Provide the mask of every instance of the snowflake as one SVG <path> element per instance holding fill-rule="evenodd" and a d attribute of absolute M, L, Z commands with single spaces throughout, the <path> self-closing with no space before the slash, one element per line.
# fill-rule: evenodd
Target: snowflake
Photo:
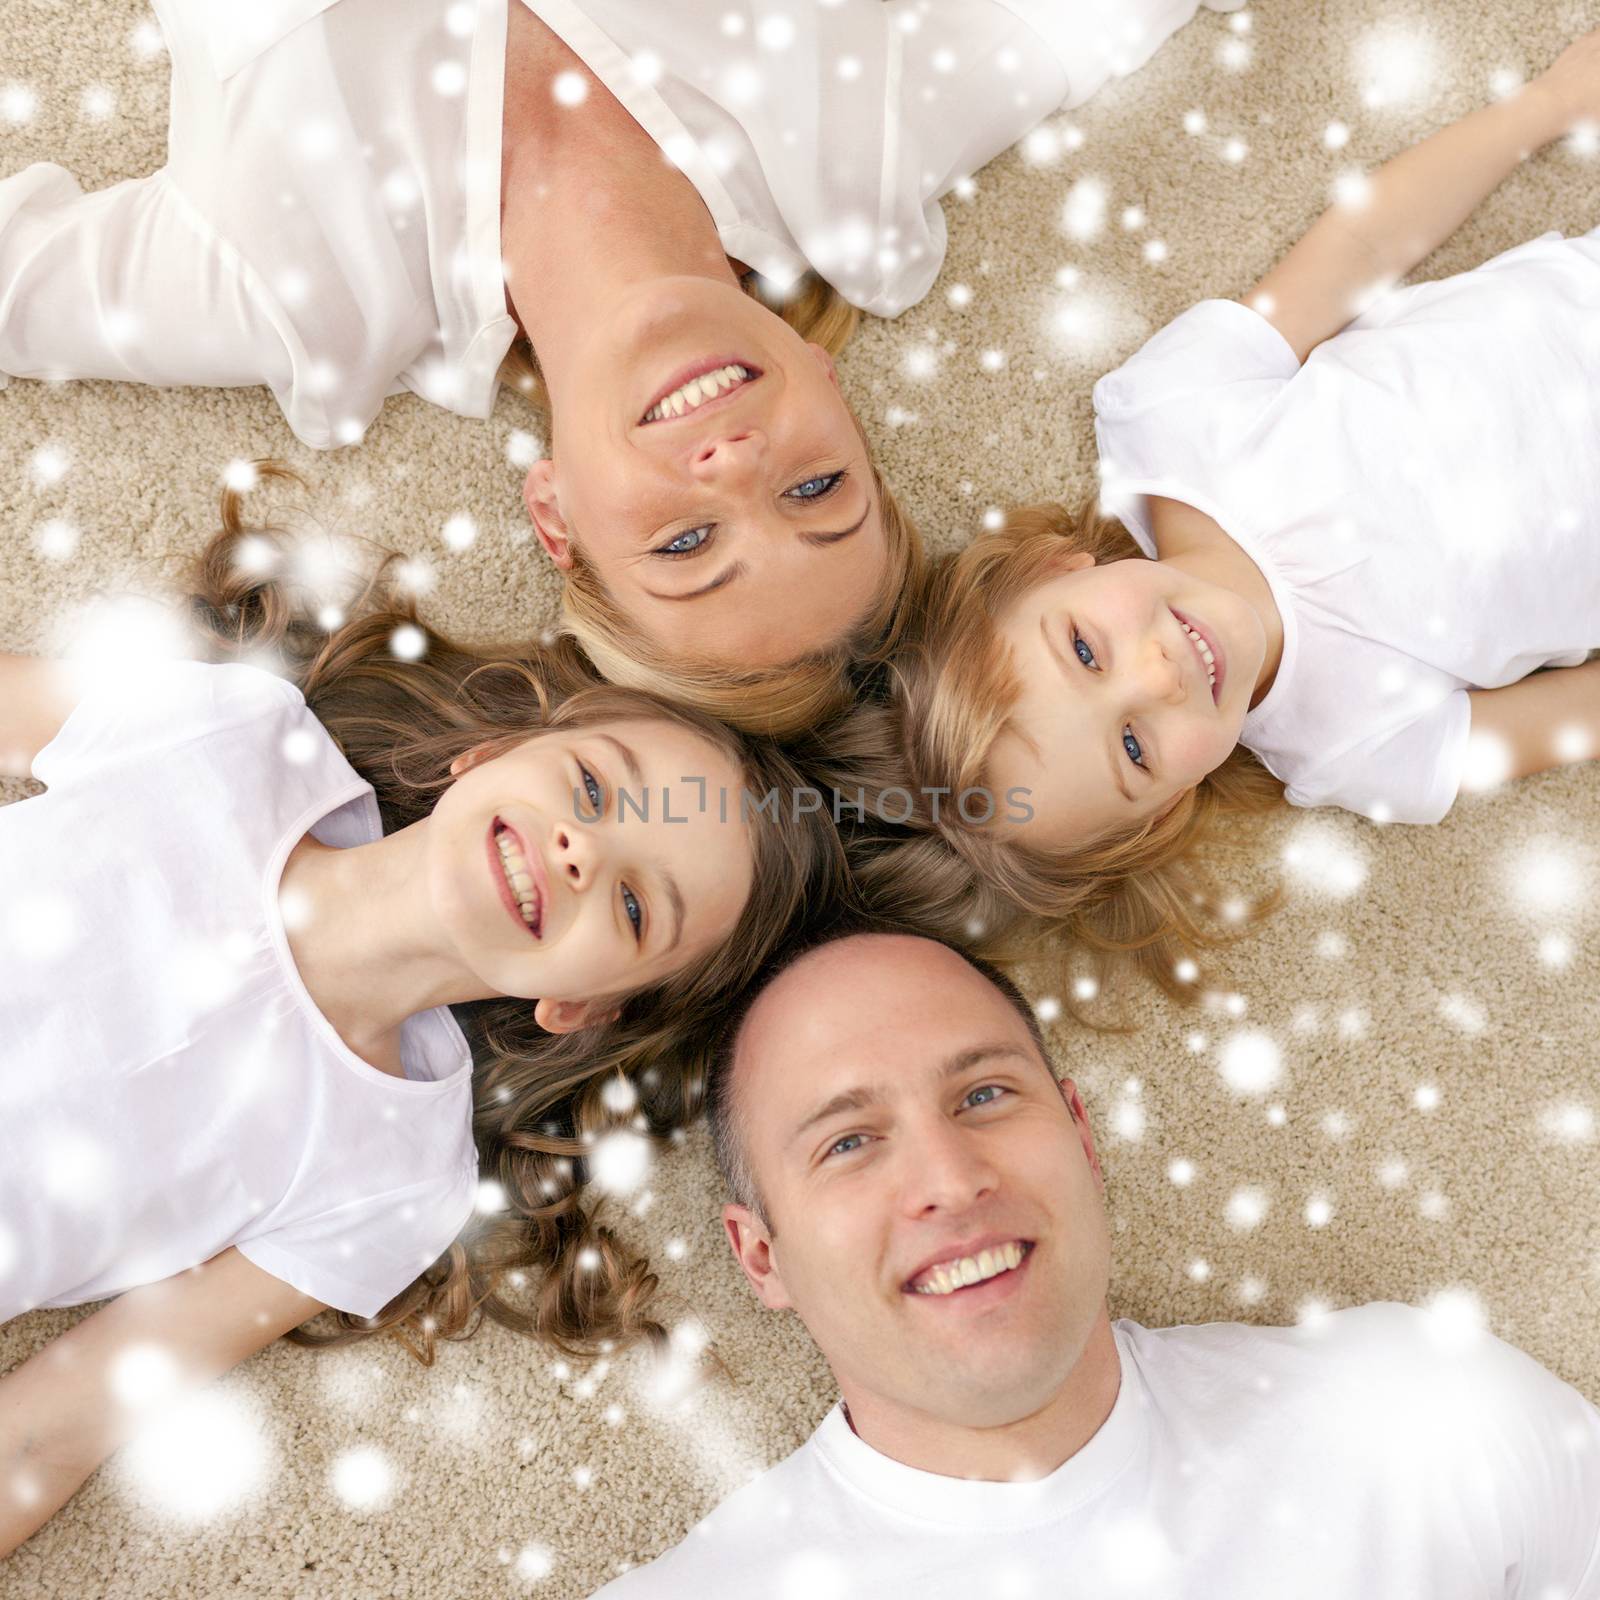
<path fill-rule="evenodd" d="M 139 1500 L 184 1521 L 202 1521 L 233 1509 L 263 1488 L 273 1459 L 256 1405 L 240 1393 L 212 1389 L 174 1406 L 162 1405 L 157 1416 L 137 1433 L 120 1455 L 119 1474 Z"/>
<path fill-rule="evenodd" d="M 1061 227 L 1068 236 L 1082 242 L 1092 240 L 1103 231 L 1108 204 L 1107 190 L 1102 180 L 1094 177 L 1085 177 L 1078 180 L 1068 192 L 1061 214 Z"/>
<path fill-rule="evenodd" d="M 1308 1198 L 1303 1214 L 1306 1225 L 1315 1229 L 1323 1228 L 1330 1223 L 1334 1215 L 1334 1207 L 1332 1201 L 1324 1195 L 1315 1194 Z"/>
<path fill-rule="evenodd" d="M 1137 1099 L 1123 1098 L 1114 1106 L 1111 1116 L 1112 1129 L 1118 1137 L 1128 1142 L 1139 1142 L 1143 1137 L 1147 1127 L 1147 1115 L 1143 1106 Z"/>
<path fill-rule="evenodd" d="M 1151 239 L 1143 246 L 1143 255 L 1145 260 L 1152 264 L 1159 264 L 1167 260 L 1169 255 L 1169 249 L 1165 242 L 1159 239 Z"/>
<path fill-rule="evenodd" d="M 1217 50 L 1217 58 L 1224 67 L 1236 71 L 1242 71 L 1250 65 L 1254 53 L 1249 42 L 1242 38 L 1236 37 L 1222 41 Z"/>
<path fill-rule="evenodd" d="M 406 623 L 394 628 L 389 637 L 390 652 L 398 659 L 404 661 L 418 661 L 426 654 L 427 646 L 426 636 L 422 629 L 414 624 Z"/>
<path fill-rule="evenodd" d="M 32 541 L 39 554 L 48 560 L 63 561 L 71 559 L 78 551 L 80 544 L 80 532 L 73 523 L 63 518 L 52 518 L 40 524 L 33 530 Z"/>
<path fill-rule="evenodd" d="M 441 531 L 441 536 L 445 544 L 452 550 L 458 552 L 466 550 L 476 541 L 478 534 L 478 526 L 474 518 L 465 513 L 456 513 L 446 520 Z"/>
<path fill-rule="evenodd" d="M 775 52 L 785 50 L 792 45 L 796 36 L 796 27 L 791 17 L 775 13 L 763 18 L 756 27 L 756 39 L 762 48 Z"/>
<path fill-rule="evenodd" d="M 569 69 L 557 74 L 552 83 L 552 96 L 558 105 L 569 108 L 578 106 L 586 100 L 589 92 L 587 80 L 582 73 Z"/>
<path fill-rule="evenodd" d="M 653 1163 L 653 1151 L 649 1140 L 629 1130 L 618 1130 L 599 1136 L 587 1157 L 590 1180 L 602 1191 L 614 1194 L 626 1194 L 640 1186 L 648 1175 Z"/>
<path fill-rule="evenodd" d="M 1551 934 L 1543 937 L 1538 946 L 1539 959 L 1546 965 L 1556 969 L 1562 969 L 1569 965 L 1573 959 L 1574 949 L 1571 939 L 1561 934 Z"/>
<path fill-rule="evenodd" d="M 527 1582 L 538 1582 L 549 1576 L 554 1568 L 554 1557 L 549 1548 L 539 1543 L 528 1543 L 517 1552 L 513 1563 L 516 1576 Z"/>
<path fill-rule="evenodd" d="M 1404 1186 L 1409 1179 L 1409 1166 L 1402 1158 L 1392 1157 L 1384 1160 L 1377 1169 L 1376 1176 L 1380 1185 L 1386 1189 L 1394 1190 Z"/>
<path fill-rule="evenodd" d="M 1222 151 L 1224 160 L 1233 165 L 1241 164 L 1249 154 L 1249 146 L 1242 138 L 1234 137 L 1227 140 L 1223 146 Z"/>
<path fill-rule="evenodd" d="M 1470 734 L 1467 744 L 1460 786 L 1467 792 L 1480 793 L 1499 788 L 1508 780 L 1513 770 L 1513 752 L 1509 742 L 1492 732 L 1480 729 Z"/>
<path fill-rule="evenodd" d="M 1486 1014 L 1482 1005 L 1466 996 L 1452 994 L 1440 999 L 1439 1014 L 1464 1032 L 1474 1034 L 1482 1032 L 1486 1024 Z"/>
<path fill-rule="evenodd" d="M 1358 169 L 1351 169 L 1339 174 L 1332 187 L 1331 198 L 1333 204 L 1345 210 L 1363 210 L 1371 203 L 1373 196 L 1373 182 L 1366 173 Z M 1395 692 L 1393 688 L 1386 687 L 1389 692 Z"/>
<path fill-rule="evenodd" d="M 963 309 L 972 303 L 973 292 L 969 285 L 957 283 L 951 286 L 946 294 L 947 301 L 954 309 Z"/>
<path fill-rule="evenodd" d="M 1323 143 L 1329 150 L 1341 150 L 1349 143 L 1350 131 L 1345 123 L 1336 120 L 1328 123 L 1323 132 Z"/>
<path fill-rule="evenodd" d="M 38 110 L 38 95 L 31 86 L 18 82 L 12 82 L 0 87 L 0 118 L 14 126 L 22 126 L 32 121 Z"/>
<path fill-rule="evenodd" d="M 1452 1287 L 1437 1292 L 1426 1303 L 1423 1309 L 1425 1331 L 1429 1342 L 1438 1348 L 1453 1352 L 1468 1348 L 1481 1341 L 1487 1330 L 1487 1315 L 1481 1300 L 1474 1291 L 1464 1287 Z"/>
<path fill-rule="evenodd" d="M 1565 724 L 1554 731 L 1553 747 L 1557 756 L 1561 761 L 1571 763 L 1589 759 L 1597 752 L 1593 728 L 1578 724 Z"/>
<path fill-rule="evenodd" d="M 1567 1102 L 1549 1106 L 1540 1113 L 1539 1126 L 1547 1138 L 1564 1144 L 1588 1144 L 1594 1141 L 1596 1133 L 1596 1117 L 1592 1107 L 1578 1102 Z"/>
<path fill-rule="evenodd" d="M 1240 1232 L 1253 1231 L 1264 1220 L 1270 1208 L 1270 1198 L 1264 1189 L 1253 1186 L 1245 1186 L 1235 1191 L 1225 1205 L 1224 1218 L 1230 1228 Z"/>
<path fill-rule="evenodd" d="M 1503 879 L 1512 896 L 1528 911 L 1539 913 L 1569 909 L 1587 900 L 1588 876 L 1581 863 L 1568 852 L 1549 845 L 1541 845 L 1524 850 L 1507 863 Z"/>
<path fill-rule="evenodd" d="M 1328 898 L 1345 899 L 1356 893 L 1367 880 L 1368 860 L 1365 851 L 1343 825 L 1312 819 L 1297 825 L 1283 850 L 1282 859 L 1297 883 L 1311 892 Z"/>
<path fill-rule="evenodd" d="M 1206 114 L 1201 109 L 1190 109 L 1183 117 L 1182 124 L 1186 133 L 1192 136 L 1197 136 L 1205 132 L 1208 125 Z"/>
<path fill-rule="evenodd" d="M 335 1457 L 329 1472 L 330 1485 L 337 1498 L 351 1509 L 361 1511 L 385 1508 L 391 1500 L 395 1484 L 395 1469 L 386 1455 L 374 1447 L 363 1446 L 344 1451 Z"/>
<path fill-rule="evenodd" d="M 1189 1159 L 1180 1157 L 1173 1160 L 1167 1168 L 1167 1177 L 1176 1188 L 1186 1188 L 1192 1183 L 1196 1175 L 1195 1164 Z"/>
<path fill-rule="evenodd" d="M 1434 90 L 1437 74 L 1437 52 L 1431 36 L 1422 28 L 1391 21 L 1368 30 L 1357 41 L 1354 52 L 1354 73 L 1364 102 L 1368 107 L 1401 109 L 1422 105 Z"/>
<path fill-rule="evenodd" d="M 1209 1280 L 1211 1273 L 1211 1267 L 1204 1259 L 1196 1258 L 1190 1262 L 1187 1268 L 1187 1274 L 1191 1280 L 1197 1283 L 1203 1283 Z"/>
<path fill-rule="evenodd" d="M 481 1214 L 491 1214 L 504 1211 L 508 1204 L 508 1196 L 503 1185 L 494 1179 L 483 1179 L 477 1184 L 474 1202 L 474 1209 Z"/>

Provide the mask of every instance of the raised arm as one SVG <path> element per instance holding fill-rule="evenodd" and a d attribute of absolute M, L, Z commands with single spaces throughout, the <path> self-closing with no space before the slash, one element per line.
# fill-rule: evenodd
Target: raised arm
<path fill-rule="evenodd" d="M 119 1400 L 114 1374 L 118 1357 L 134 1346 L 156 1346 L 170 1356 L 186 1393 L 209 1382 L 323 1309 L 322 1305 L 257 1267 L 232 1247 L 201 1266 L 160 1283 L 130 1291 L 75 1326 L 0 1380 L 0 1558 L 10 1554 L 71 1497 L 92 1472 L 137 1430 L 140 1414 Z"/>
<path fill-rule="evenodd" d="M 1396 281 L 1445 240 L 1524 158 L 1560 137 L 1585 118 L 1600 118 L 1600 34 L 1597 30 L 1568 47 L 1554 64 L 1515 96 L 1468 115 L 1384 164 L 1361 185 L 1358 194 L 1335 203 L 1244 299 L 1276 325 L 1302 361 L 1316 345 L 1338 332 L 1360 311 L 1363 300 L 1376 287 Z"/>
<path fill-rule="evenodd" d="M 0 777 L 28 777 L 33 758 L 54 738 L 77 700 L 59 663 L 46 658 L 0 653 Z"/>

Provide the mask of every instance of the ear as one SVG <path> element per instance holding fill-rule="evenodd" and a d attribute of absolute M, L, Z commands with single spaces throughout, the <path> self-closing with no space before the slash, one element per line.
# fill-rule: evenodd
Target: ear
<path fill-rule="evenodd" d="M 573 563 L 570 533 L 559 506 L 556 492 L 553 461 L 546 459 L 535 463 L 528 473 L 523 490 L 525 504 L 536 534 L 551 560 L 561 570 L 569 570 Z"/>
<path fill-rule="evenodd" d="M 1076 1126 L 1081 1145 L 1099 1187 L 1104 1188 L 1104 1179 L 1087 1113 L 1075 1082 L 1069 1078 L 1058 1080 L 1058 1089 Z"/>
<path fill-rule="evenodd" d="M 839 387 L 834 361 L 828 351 L 818 343 L 808 341 L 807 348 L 818 362 L 835 388 Z"/>
<path fill-rule="evenodd" d="M 492 757 L 494 752 L 486 746 L 479 746 L 470 749 L 454 759 L 449 766 L 449 772 L 452 778 L 456 778 Z"/>
<path fill-rule="evenodd" d="M 618 1008 L 605 1009 L 605 1002 L 593 1000 L 556 1000 L 541 998 L 536 1002 L 534 1012 L 535 1021 L 546 1033 L 565 1034 L 616 1020 L 620 1012 Z"/>
<path fill-rule="evenodd" d="M 758 1297 L 766 1308 L 776 1310 L 790 1309 L 792 1305 L 782 1280 L 770 1234 L 749 1208 L 729 1202 L 723 1209 L 724 1228 L 733 1254 Z"/>

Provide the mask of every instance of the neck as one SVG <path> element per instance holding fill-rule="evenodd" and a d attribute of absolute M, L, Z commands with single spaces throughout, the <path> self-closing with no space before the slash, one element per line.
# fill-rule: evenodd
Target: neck
<path fill-rule="evenodd" d="M 968 1427 L 893 1404 L 841 1382 L 851 1426 L 858 1436 L 880 1453 L 919 1470 L 944 1476 L 991 1481 L 1032 1481 L 1049 1475 L 1084 1447 L 1109 1417 L 1121 1385 L 1121 1364 L 1107 1312 L 1103 1306 L 1080 1357 L 1058 1392 L 1034 1414 L 993 1427 Z"/>
<path fill-rule="evenodd" d="M 490 992 L 438 942 L 425 895 L 418 890 L 427 883 L 424 847 L 427 818 L 373 843 L 344 849 L 325 846 L 307 834 L 292 850 L 280 882 L 289 948 L 309 997 L 353 1052 L 382 1069 L 398 1073 L 398 1034 L 406 1017 L 437 1006 L 490 997 Z"/>
<path fill-rule="evenodd" d="M 594 325 L 620 292 L 642 281 L 682 275 L 705 276 L 737 287 L 738 280 L 699 193 L 584 64 L 521 3 L 509 7 L 502 145 L 502 244 L 511 309 L 535 350 L 547 384 L 554 390 L 573 365 L 574 331 Z M 584 84 L 587 94 L 577 107 L 557 103 L 556 78 Z"/>

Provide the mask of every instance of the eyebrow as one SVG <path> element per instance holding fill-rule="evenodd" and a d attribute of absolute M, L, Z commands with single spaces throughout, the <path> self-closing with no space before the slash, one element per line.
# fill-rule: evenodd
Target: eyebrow
<path fill-rule="evenodd" d="M 1116 786 L 1128 803 L 1137 804 L 1136 799 L 1125 783 L 1120 762 L 1113 748 L 1108 748 L 1107 753 L 1110 764 L 1110 772 Z M 1068 674 L 1065 660 L 1057 648 L 1046 627 L 1046 619 L 1042 616 L 1039 623 L 1041 635 L 1050 654 L 1060 668 L 1065 678 Z"/>
<path fill-rule="evenodd" d="M 880 1084 L 866 1084 L 844 1091 L 834 1096 L 794 1128 L 788 1143 L 794 1143 L 817 1124 L 841 1114 L 863 1110 L 884 1100 L 884 1087 Z M 1027 1060 L 1032 1059 L 1031 1054 L 1012 1042 L 997 1041 L 974 1045 L 946 1058 L 937 1071 L 941 1081 L 957 1076 L 984 1061 L 995 1057 L 1014 1056 Z"/>
<path fill-rule="evenodd" d="M 647 588 L 645 592 L 655 598 L 670 601 L 686 601 L 701 597 L 729 584 L 748 570 L 743 562 L 735 562 L 705 585 L 682 593 L 663 593 Z M 848 528 L 834 532 L 802 532 L 798 535 L 803 542 L 814 547 L 822 547 L 836 544 L 853 535 L 861 528 L 873 509 L 873 501 L 869 495 L 867 504 L 860 517 Z"/>
<path fill-rule="evenodd" d="M 602 733 L 597 737 L 614 748 L 624 763 L 633 782 L 641 788 L 645 787 L 641 768 L 635 753 L 620 740 L 609 734 Z"/>

